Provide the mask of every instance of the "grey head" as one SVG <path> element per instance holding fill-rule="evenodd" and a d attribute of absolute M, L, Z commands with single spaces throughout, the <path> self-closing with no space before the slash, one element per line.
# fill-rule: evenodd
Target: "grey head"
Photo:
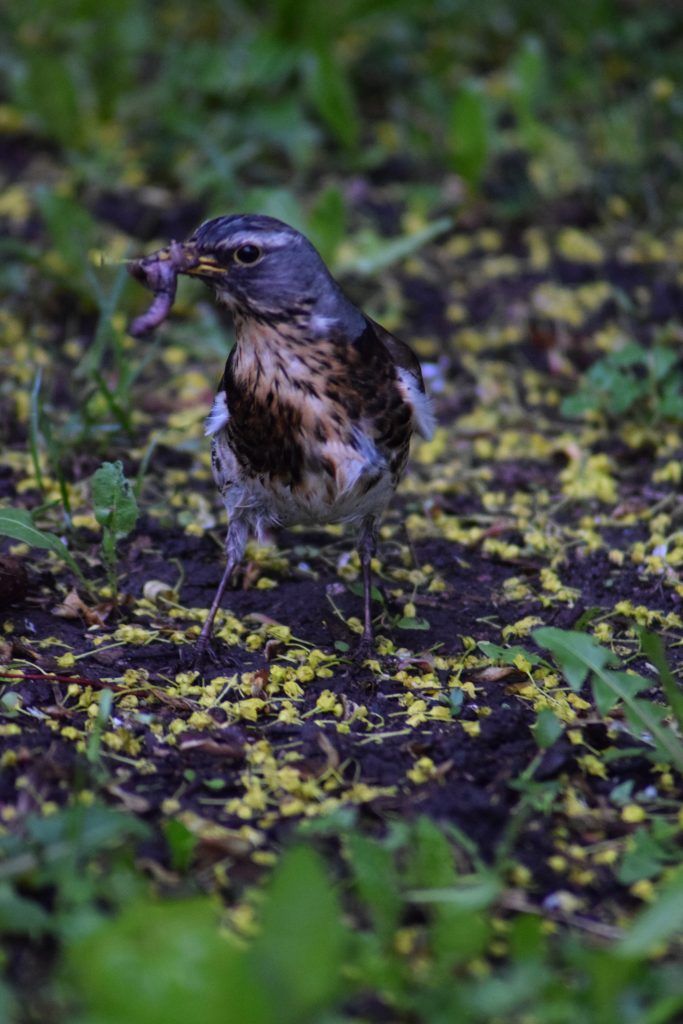
<path fill-rule="evenodd" d="M 347 299 L 330 273 L 320 255 L 307 238 L 294 228 L 275 218 L 261 215 L 237 214 L 217 218 L 204 222 L 185 243 L 186 248 L 195 249 L 200 262 L 190 273 L 201 278 L 213 289 L 218 300 L 227 306 L 239 317 L 270 321 L 309 321 L 314 324 L 334 323 L 353 337 L 363 329 L 364 319 L 359 310 Z"/>

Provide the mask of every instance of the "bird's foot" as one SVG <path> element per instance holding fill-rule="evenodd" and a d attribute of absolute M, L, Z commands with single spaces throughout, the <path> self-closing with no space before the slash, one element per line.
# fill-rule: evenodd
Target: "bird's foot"
<path fill-rule="evenodd" d="M 200 671 L 208 661 L 217 666 L 225 664 L 230 658 L 217 651 L 215 645 L 210 638 L 200 636 L 195 644 L 187 644 L 179 649 L 179 658 L 181 665 L 185 671 Z"/>
<path fill-rule="evenodd" d="M 375 657 L 376 655 L 374 640 L 372 636 L 363 635 L 351 656 L 354 662 L 359 666 L 367 659 Z"/>

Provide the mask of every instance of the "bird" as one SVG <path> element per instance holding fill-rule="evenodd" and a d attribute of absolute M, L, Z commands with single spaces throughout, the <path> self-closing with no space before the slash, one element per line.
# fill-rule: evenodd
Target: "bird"
<path fill-rule="evenodd" d="M 131 272 L 157 292 L 147 318 L 139 318 L 139 334 L 155 326 L 172 305 L 177 272 L 198 278 L 210 287 L 217 302 L 231 311 L 236 341 L 229 354 L 205 428 L 211 443 L 211 467 L 228 515 L 225 569 L 195 646 L 195 665 L 201 665 L 210 646 L 214 622 L 227 588 L 244 555 L 249 537 L 262 538 L 272 527 L 348 523 L 356 527 L 363 584 L 363 629 L 355 656 L 363 660 L 374 652 L 371 565 L 376 549 L 379 524 L 405 469 L 412 434 L 431 439 L 435 426 L 434 411 L 424 385 L 420 364 L 412 349 L 363 312 L 348 298 L 312 243 L 299 231 L 274 217 L 255 214 L 233 214 L 206 220 L 187 240 L 140 260 Z"/>

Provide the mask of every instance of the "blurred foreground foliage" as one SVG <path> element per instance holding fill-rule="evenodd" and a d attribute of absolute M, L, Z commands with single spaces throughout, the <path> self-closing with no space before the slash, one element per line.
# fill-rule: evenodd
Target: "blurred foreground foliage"
<path fill-rule="evenodd" d="M 303 830 L 308 846 L 296 844 L 286 851 L 264 888 L 250 893 L 239 914 L 222 912 L 213 899 L 197 894 L 161 900 L 133 867 L 131 840 L 142 840 L 147 832 L 136 820 L 94 804 L 61 812 L 47 819 L 27 818 L 24 836 L 2 839 L 4 862 L 0 875 L 0 926 L 22 943 L 25 959 L 47 942 L 55 962 L 55 979 L 37 984 L 26 977 L 18 999 L 0 989 L 2 1020 L 72 1022 L 83 1024 L 179 1024 L 199 1018 L 207 1024 L 281 1024 L 359 1021 L 389 1013 L 392 1020 L 484 1024 L 500 1020 L 512 1024 L 532 1020 L 571 1024 L 579 1018 L 587 1024 L 640 1024 L 673 1021 L 683 1006 L 683 994 L 675 965 L 661 955 L 666 941 L 679 932 L 683 919 L 683 876 L 674 873 L 655 904 L 642 911 L 628 931 L 609 930 L 577 915 L 574 931 L 556 933 L 550 917 L 544 920 L 502 884 L 503 858 L 492 866 L 483 864 L 467 839 L 451 827 L 443 831 L 427 819 L 393 825 L 382 841 L 362 835 L 354 826 L 352 812 Z M 341 840 L 341 874 L 320 851 L 321 833 Z"/>

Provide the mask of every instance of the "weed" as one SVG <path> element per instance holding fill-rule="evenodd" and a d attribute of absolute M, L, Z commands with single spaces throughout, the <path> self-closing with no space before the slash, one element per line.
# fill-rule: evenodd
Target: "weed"
<path fill-rule="evenodd" d="M 117 543 L 129 535 L 134 528 L 138 517 L 138 507 L 133 487 L 124 475 L 122 463 L 119 461 L 115 463 L 105 462 L 91 477 L 91 491 L 95 517 L 102 528 L 101 548 L 103 561 L 107 572 L 109 586 L 114 596 L 118 593 L 117 560 Z"/>
<path fill-rule="evenodd" d="M 618 708 L 622 710 L 635 736 L 650 748 L 653 759 L 661 759 L 683 771 L 683 742 L 673 726 L 666 724 L 665 719 L 672 714 L 680 727 L 681 695 L 669 670 L 660 644 L 653 638 L 646 635 L 644 650 L 649 653 L 658 669 L 670 706 L 656 704 L 637 695 L 652 686 L 652 682 L 634 671 L 620 669 L 615 655 L 587 633 L 542 626 L 531 633 L 538 646 L 551 652 L 556 663 L 571 689 L 578 692 L 588 680 L 591 684 L 594 703 L 601 715 L 607 716 Z M 522 658 L 531 670 L 544 662 L 537 654 L 519 645 L 507 648 L 483 642 L 480 647 L 492 660 L 515 666 Z M 545 709 L 538 718 L 534 729 L 540 747 L 549 747 L 562 732 L 562 725 L 549 709 Z"/>
<path fill-rule="evenodd" d="M 101 755 L 102 737 L 111 716 L 113 704 L 113 694 L 111 690 L 105 689 L 100 694 L 97 714 L 93 722 L 86 748 L 86 757 L 97 779 L 101 781 L 107 775 Z"/>
<path fill-rule="evenodd" d="M 671 713 L 671 708 L 638 697 L 642 691 L 650 688 L 651 682 L 637 673 L 614 668 L 615 656 L 587 634 L 550 627 L 544 627 L 533 631 L 532 636 L 536 643 L 552 653 L 566 680 L 574 691 L 578 691 L 588 679 L 591 684 L 594 702 L 599 712 L 605 717 L 619 705 L 634 734 L 650 747 L 654 758 L 664 760 L 683 772 L 683 740 L 664 720 Z"/>
<path fill-rule="evenodd" d="M 51 551 L 64 561 L 83 585 L 87 587 L 87 583 L 76 561 L 61 539 L 54 534 L 40 529 L 34 525 L 34 517 L 28 510 L 13 508 L 0 508 L 0 536 L 8 537 L 35 548 Z"/>
<path fill-rule="evenodd" d="M 649 350 L 632 341 L 618 351 L 610 353 L 597 360 L 584 375 L 575 394 L 565 398 L 561 408 L 564 415 L 579 416 L 589 413 L 604 415 L 613 420 L 629 419 L 653 425 L 666 421 L 683 422 L 683 371 L 680 367 L 680 358 L 676 350 L 661 343 L 655 343 Z"/>

